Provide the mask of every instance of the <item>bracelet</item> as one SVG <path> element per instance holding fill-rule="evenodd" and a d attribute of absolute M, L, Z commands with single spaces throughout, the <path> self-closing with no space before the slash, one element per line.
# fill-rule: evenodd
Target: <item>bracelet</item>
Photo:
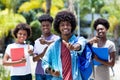
<path fill-rule="evenodd" d="M 35 55 L 33 54 L 33 53 L 29 55 L 31 56 Z"/>

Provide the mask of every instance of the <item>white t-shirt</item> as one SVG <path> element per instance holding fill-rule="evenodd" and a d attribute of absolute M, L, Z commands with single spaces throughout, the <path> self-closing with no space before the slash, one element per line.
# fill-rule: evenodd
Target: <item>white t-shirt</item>
<path fill-rule="evenodd" d="M 11 66 L 10 72 L 11 70 L 10 75 L 12 76 L 19 75 L 17 76 L 22 75 L 30 74 L 31 72 L 31 68 L 29 56 L 30 56 L 28 52 L 28 45 L 27 44 L 23 44 L 11 43 L 13 44 L 9 44 L 6 49 L 5 52 L 7 54 L 11 57 L 11 49 L 14 48 L 24 48 L 24 53 L 26 60 L 26 65 L 25 66 L 21 66 L 17 67 L 19 66 L 15 67 Z M 33 47 L 34 46 L 30 45 L 30 49 L 33 49 Z"/>

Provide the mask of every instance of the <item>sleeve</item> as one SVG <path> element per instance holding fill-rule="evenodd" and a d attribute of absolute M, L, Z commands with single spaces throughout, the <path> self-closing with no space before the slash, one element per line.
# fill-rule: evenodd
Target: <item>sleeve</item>
<path fill-rule="evenodd" d="M 36 54 L 37 54 L 37 49 L 36 46 L 37 48 L 36 44 L 37 44 L 35 40 L 34 48 L 33 49 L 33 53 Z"/>
<path fill-rule="evenodd" d="M 52 69 L 51 63 L 51 59 L 53 48 L 52 50 L 53 46 L 54 45 L 50 45 L 47 50 L 43 58 L 42 59 L 42 67 L 44 70 L 45 72 L 46 68 L 51 67 Z"/>
<path fill-rule="evenodd" d="M 59 36 L 55 35 L 54 41 L 55 41 L 59 39 Z"/>
<path fill-rule="evenodd" d="M 112 41 L 109 47 L 109 52 L 111 53 L 115 51 L 116 51 L 115 45 Z"/>
<path fill-rule="evenodd" d="M 78 37 L 78 41 L 76 43 L 80 44 L 81 46 L 81 51 L 80 49 L 79 53 L 82 53 L 85 47 L 85 45 L 87 42 L 87 40 L 86 39 L 82 37 Z"/>
<path fill-rule="evenodd" d="M 8 54 L 10 57 L 10 45 L 8 45 L 5 51 L 5 54 Z"/>

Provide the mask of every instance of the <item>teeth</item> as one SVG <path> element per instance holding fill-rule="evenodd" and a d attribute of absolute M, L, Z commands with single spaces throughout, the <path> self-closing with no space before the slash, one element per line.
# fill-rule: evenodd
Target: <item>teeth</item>
<path fill-rule="evenodd" d="M 62 30 L 66 32 L 67 31 L 69 30 Z"/>

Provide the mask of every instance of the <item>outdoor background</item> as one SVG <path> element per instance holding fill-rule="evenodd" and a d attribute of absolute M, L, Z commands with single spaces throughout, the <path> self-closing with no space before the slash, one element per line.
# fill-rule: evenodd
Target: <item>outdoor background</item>
<path fill-rule="evenodd" d="M 76 35 L 81 36 L 81 35 L 88 39 L 94 36 L 95 32 L 92 25 L 95 19 L 100 18 L 100 17 L 104 18 L 108 20 L 110 24 L 110 28 L 107 35 L 108 39 L 112 40 L 115 43 L 117 51 L 116 54 L 116 63 L 114 69 L 115 73 L 115 77 L 112 76 L 112 70 L 111 73 L 111 80 L 118 80 L 120 79 L 118 74 L 120 73 L 119 69 L 120 67 L 119 55 L 120 53 L 120 37 L 119 39 L 120 33 L 120 4 L 120 0 L 0 0 L 0 80 L 10 80 L 9 67 L 6 67 L 2 66 L 2 57 L 3 59 L 5 49 L 7 45 L 14 42 L 15 40 L 13 36 L 12 35 L 12 31 L 18 23 L 22 22 L 27 23 L 31 26 L 32 30 L 32 34 L 31 38 L 28 39 L 32 45 L 34 44 L 34 40 L 38 38 L 41 34 L 40 27 L 41 26 L 37 19 L 38 19 L 39 16 L 46 13 L 46 14 L 50 14 L 51 16 L 55 17 L 56 13 L 62 10 L 66 10 L 67 9 L 71 11 L 75 14 L 77 21 L 77 27 L 75 33 Z M 31 61 L 33 78 L 34 80 L 34 71 L 36 63 L 33 63 L 32 58 L 31 56 Z M 56 33 L 52 27 L 52 32 L 56 34 Z"/>

